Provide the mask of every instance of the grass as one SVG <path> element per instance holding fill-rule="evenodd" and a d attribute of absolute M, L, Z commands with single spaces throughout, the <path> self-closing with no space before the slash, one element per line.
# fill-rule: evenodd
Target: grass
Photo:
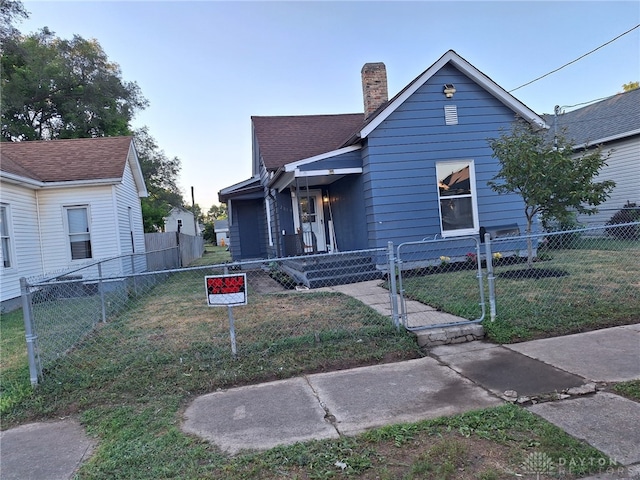
<path fill-rule="evenodd" d="M 349 477 L 363 479 L 507 479 L 523 473 L 523 463 L 532 453 L 545 453 L 558 465 L 561 459 L 602 459 L 602 454 L 520 407 L 509 405 L 423 422 L 388 426 L 354 437 L 303 443 L 229 457 L 209 443 L 181 432 L 179 426 L 183 410 L 196 395 L 224 388 L 317 372 L 417 357 L 421 355 L 412 337 L 389 328 L 388 319 L 349 297 L 340 294 L 320 292 L 261 294 L 249 284 L 249 305 L 234 309 L 237 333 L 238 358 L 230 354 L 227 310 L 205 306 L 202 272 L 178 274 L 150 288 L 148 295 L 107 323 L 101 324 L 64 358 L 49 366 L 45 380 L 33 391 L 29 385 L 21 312 L 1 315 L 1 399 L 2 429 L 37 420 L 75 416 L 99 442 L 93 456 L 80 470 L 78 479 L 134 478 L 233 479 L 312 479 Z M 564 478 L 573 478 L 597 471 L 599 461 L 576 462 Z M 638 395 L 638 383 L 616 385 L 630 395 Z M 209 263 L 218 264 L 225 252 L 212 251 Z"/>
<path fill-rule="evenodd" d="M 640 379 L 626 382 L 622 382 L 615 385 L 613 389 L 616 393 L 632 400 L 640 402 Z"/>
<path fill-rule="evenodd" d="M 507 261 L 499 262 L 495 269 L 496 308 L 497 314 L 495 322 L 485 320 L 483 324 L 488 338 L 499 343 L 509 343 L 538 338 L 557 336 L 640 321 L 640 296 L 637 291 L 640 280 L 640 271 L 637 258 L 640 253 L 640 246 L 637 242 L 610 240 L 600 240 L 584 239 L 579 248 L 562 250 L 539 251 L 539 255 L 546 260 L 536 263 L 535 267 L 566 272 L 567 276 L 535 279 L 517 278 L 513 279 L 501 278 L 501 274 L 526 268 L 521 264 L 511 264 Z M 471 319 L 478 317 L 478 286 L 473 271 L 458 271 L 437 274 L 416 276 L 403 279 L 403 286 L 408 297 L 433 306 L 448 313 Z M 600 250 L 593 249 L 600 244 Z"/>

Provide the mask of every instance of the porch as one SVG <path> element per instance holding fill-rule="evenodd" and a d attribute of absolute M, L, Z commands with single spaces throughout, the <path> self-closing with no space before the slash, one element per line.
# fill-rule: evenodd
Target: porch
<path fill-rule="evenodd" d="M 373 251 L 364 251 L 362 252 L 338 253 L 330 253 L 298 256 L 283 259 L 280 268 L 284 272 L 294 279 L 297 285 L 311 289 L 332 286 L 375 280 L 384 278 L 386 274 L 386 264 L 379 258 L 384 258 L 385 252 Z"/>

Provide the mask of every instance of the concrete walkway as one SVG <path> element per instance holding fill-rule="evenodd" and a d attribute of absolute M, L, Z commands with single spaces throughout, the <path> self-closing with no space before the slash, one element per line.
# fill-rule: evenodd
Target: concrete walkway
<path fill-rule="evenodd" d="M 598 449 L 621 464 L 620 469 L 590 479 L 640 478 L 640 404 L 601 390 L 603 383 L 640 379 L 640 323 L 573 335 L 503 346 L 478 341 L 432 348 L 428 357 L 408 361 L 298 377 L 285 380 L 215 392 L 196 398 L 185 411 L 183 425 L 185 431 L 205 438 L 231 454 L 247 449 L 260 450 L 301 441 L 352 435 L 377 426 L 433 418 L 501 404 L 507 401 L 516 402 Z M 23 426 L 2 432 L 0 478 L 4 479 L 70 479 L 80 463 L 87 458 L 93 445 L 76 423 L 63 421 Z M 589 461 L 585 459 L 566 459 L 570 461 Z"/>

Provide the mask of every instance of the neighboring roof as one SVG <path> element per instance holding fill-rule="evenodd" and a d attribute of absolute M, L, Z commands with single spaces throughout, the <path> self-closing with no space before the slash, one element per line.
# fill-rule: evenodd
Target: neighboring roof
<path fill-rule="evenodd" d="M 190 215 L 193 216 L 193 212 L 192 211 L 182 207 L 175 206 L 170 209 L 168 216 L 164 217 L 164 218 L 168 218 L 174 214 L 181 214 L 185 213 Z"/>
<path fill-rule="evenodd" d="M 449 50 L 444 55 L 409 84 L 386 104 L 370 117 L 360 131 L 358 136 L 362 139 L 366 137 L 436 73 L 449 63 L 486 90 L 521 117 L 531 123 L 541 128 L 549 128 L 544 119 L 537 114 L 464 59 L 453 50 Z"/>
<path fill-rule="evenodd" d="M 228 219 L 220 220 L 216 219 L 215 221 L 214 219 L 214 231 L 219 232 L 230 229 L 229 228 L 228 223 Z"/>
<path fill-rule="evenodd" d="M 549 133 L 553 134 L 555 130 L 554 125 L 558 126 L 557 131 L 562 133 L 564 137 L 571 141 L 577 146 L 596 144 L 640 133 L 640 88 L 631 91 L 620 93 L 590 105 L 568 112 L 559 114 L 557 117 L 553 115 L 544 115 L 545 120 L 552 126 Z"/>
<path fill-rule="evenodd" d="M 254 130 L 264 165 L 269 170 L 274 170 L 289 163 L 319 155 L 339 148 L 355 131 L 359 130 L 364 122 L 364 114 L 352 114 L 291 116 L 270 116 L 266 117 L 256 116 L 251 117 L 253 122 Z"/>
<path fill-rule="evenodd" d="M 95 138 L 42 141 L 5 142 L 0 143 L 0 171 L 5 172 L 41 182 L 69 182 L 90 181 L 122 178 L 133 137 L 100 137 Z"/>

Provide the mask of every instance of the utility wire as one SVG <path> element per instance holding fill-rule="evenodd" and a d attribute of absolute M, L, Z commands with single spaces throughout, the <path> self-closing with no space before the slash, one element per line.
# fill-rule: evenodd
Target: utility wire
<path fill-rule="evenodd" d="M 578 61 L 594 52 L 615 41 L 625 35 L 640 27 L 640 23 L 625 32 L 619 35 L 605 43 L 573 60 L 552 71 L 545 74 L 513 89 L 509 91 L 509 93 L 513 92 L 519 89 L 529 85 L 558 71 Z"/>

